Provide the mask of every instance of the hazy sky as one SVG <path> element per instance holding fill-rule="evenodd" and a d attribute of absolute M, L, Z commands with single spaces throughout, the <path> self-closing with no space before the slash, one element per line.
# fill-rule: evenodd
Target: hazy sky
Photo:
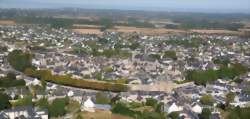
<path fill-rule="evenodd" d="M 137 10 L 149 10 L 172 11 L 183 11 L 206 12 L 241 12 L 250 13 L 250 0 L 0 0 L 0 8 L 58 8 L 67 7 L 84 8 L 107 9 L 116 9 Z"/>

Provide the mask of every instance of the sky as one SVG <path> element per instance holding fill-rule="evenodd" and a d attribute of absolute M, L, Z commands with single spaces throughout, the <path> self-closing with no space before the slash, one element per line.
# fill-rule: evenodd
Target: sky
<path fill-rule="evenodd" d="M 0 8 L 80 8 L 103 9 L 109 9 L 132 10 L 143 10 L 152 11 L 177 11 L 198 12 L 213 12 L 230 13 L 234 12 L 241 13 L 250 13 L 250 0 L 0 0 Z"/>

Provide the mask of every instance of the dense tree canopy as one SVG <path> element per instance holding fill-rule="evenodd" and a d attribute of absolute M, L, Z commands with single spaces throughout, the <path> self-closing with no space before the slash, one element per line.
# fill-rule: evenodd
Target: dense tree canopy
<path fill-rule="evenodd" d="M 210 109 L 206 108 L 203 108 L 202 112 L 199 117 L 201 118 L 199 119 L 211 119 L 211 113 Z"/>
<path fill-rule="evenodd" d="M 217 80 L 218 76 L 217 77 L 217 72 L 211 69 L 205 71 L 201 70 L 199 71 L 197 70 L 193 70 L 187 71 L 186 79 L 192 81 L 196 82 L 195 83 L 195 84 L 200 85 L 206 85 L 207 82 L 211 82 Z"/>
<path fill-rule="evenodd" d="M 23 52 L 20 50 L 15 50 L 10 53 L 9 54 L 7 58 L 8 61 L 13 68 L 19 71 L 23 71 L 27 68 L 32 67 L 32 55 L 28 53 Z"/>
<path fill-rule="evenodd" d="M 200 100 L 201 103 L 205 105 L 213 105 L 214 101 L 213 97 L 210 95 L 203 95 Z"/>
<path fill-rule="evenodd" d="M 35 103 L 36 106 L 42 109 L 48 109 L 49 105 L 48 100 L 46 97 L 44 97 L 40 99 Z"/>
<path fill-rule="evenodd" d="M 0 78 L 0 87 L 14 87 L 21 86 L 25 86 L 25 81 L 23 80 L 16 80 L 16 78 L 15 74 L 11 73 L 8 73 L 6 77 L 4 77 Z"/>
<path fill-rule="evenodd" d="M 235 108 L 231 110 L 229 116 L 226 118 L 231 119 L 249 119 L 250 115 L 250 107 L 243 108 L 237 107 L 235 107 Z"/>
<path fill-rule="evenodd" d="M 7 94 L 0 92 L 0 110 L 6 109 L 11 107 L 11 105 L 9 101 L 11 99 Z"/>
<path fill-rule="evenodd" d="M 49 114 L 51 117 L 55 117 L 62 116 L 66 114 L 66 112 L 65 108 L 68 103 L 69 100 L 66 98 L 58 98 L 54 100 L 53 101 L 51 104 L 50 106 L 49 104 Z"/>
<path fill-rule="evenodd" d="M 237 63 L 234 64 L 233 63 L 230 67 L 228 66 L 221 66 L 219 70 L 207 69 L 209 70 L 188 70 L 186 73 L 186 80 L 193 81 L 198 85 L 206 85 L 206 83 L 214 81 L 218 79 L 218 78 L 225 79 L 233 79 L 243 74 L 247 73 L 248 70 L 247 67 L 241 64 Z"/>
<path fill-rule="evenodd" d="M 17 100 L 18 101 L 13 104 L 16 106 L 22 106 L 33 105 L 32 100 L 32 96 L 28 95 L 27 95 L 22 98 L 20 98 Z"/>

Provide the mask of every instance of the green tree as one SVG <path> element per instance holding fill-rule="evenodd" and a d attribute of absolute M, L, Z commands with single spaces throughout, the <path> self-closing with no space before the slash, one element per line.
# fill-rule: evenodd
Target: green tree
<path fill-rule="evenodd" d="M 131 110 L 129 108 L 126 104 L 121 102 L 117 102 L 117 103 L 113 105 L 111 110 L 112 112 L 112 113 L 124 115 L 133 117 L 134 116 L 134 112 Z"/>
<path fill-rule="evenodd" d="M 100 92 L 99 92 L 97 93 L 96 94 L 96 103 L 99 104 L 109 104 L 110 103 L 110 99 L 104 94 Z"/>
<path fill-rule="evenodd" d="M 163 57 L 166 57 L 174 59 L 172 60 L 177 60 L 177 56 L 175 51 L 165 51 Z"/>
<path fill-rule="evenodd" d="M 226 94 L 226 106 L 229 106 L 230 103 L 234 101 L 235 95 L 236 94 L 232 92 L 228 92 L 230 93 Z"/>
<path fill-rule="evenodd" d="M 179 112 L 171 112 L 168 116 L 172 119 L 178 119 L 179 117 Z"/>
<path fill-rule="evenodd" d="M 23 80 L 16 80 L 12 78 L 14 77 L 10 78 L 10 76 L 5 77 L 1 78 L 0 79 L 0 87 L 8 87 L 6 88 L 11 87 L 25 86 L 25 81 Z"/>
<path fill-rule="evenodd" d="M 148 56 L 154 60 L 160 60 L 161 57 L 160 54 L 151 54 Z"/>
<path fill-rule="evenodd" d="M 213 105 L 214 101 L 213 97 L 210 95 L 203 95 L 200 100 L 201 103 L 205 105 Z"/>
<path fill-rule="evenodd" d="M 7 72 L 7 77 L 6 78 L 10 80 L 16 80 L 16 75 L 14 73 L 10 72 L 8 74 Z"/>
<path fill-rule="evenodd" d="M 186 79 L 192 81 L 196 82 L 195 83 L 195 84 L 200 85 L 206 85 L 207 82 L 211 82 L 217 80 L 218 78 L 217 71 L 210 69 L 204 71 L 202 70 L 190 70 L 186 72 Z"/>
<path fill-rule="evenodd" d="M 65 108 L 68 102 L 66 101 L 69 101 L 65 98 L 58 98 L 54 100 L 53 101 L 51 105 L 49 105 L 49 114 L 51 117 L 55 117 L 62 116 L 66 114 L 66 112 Z"/>
<path fill-rule="evenodd" d="M 101 18 L 100 21 L 101 26 L 102 24 L 102 29 L 100 30 L 104 30 L 112 28 L 114 25 L 112 19 L 106 18 Z"/>
<path fill-rule="evenodd" d="M 11 105 L 9 101 L 11 99 L 7 94 L 3 93 L 0 92 L 0 110 L 6 109 L 11 107 Z"/>
<path fill-rule="evenodd" d="M 210 109 L 206 108 L 203 108 L 202 113 L 200 115 L 200 119 L 211 119 L 211 113 Z"/>
<path fill-rule="evenodd" d="M 32 96 L 28 95 L 26 96 L 24 96 L 24 97 L 17 100 L 18 101 L 14 103 L 14 106 L 20 106 L 33 105 L 32 100 Z"/>
<path fill-rule="evenodd" d="M 25 53 L 20 50 L 15 50 L 10 53 L 9 54 L 7 58 L 8 61 L 13 68 L 19 71 L 23 71 L 27 68 L 32 67 L 32 62 L 31 64 L 32 59 L 32 55 L 28 53 Z"/>
<path fill-rule="evenodd" d="M 42 97 L 44 98 L 39 99 L 36 103 L 35 105 L 42 109 L 48 109 L 49 105 L 48 100 L 46 97 Z"/>
<path fill-rule="evenodd" d="M 156 107 L 158 102 L 156 102 L 158 101 L 152 98 L 147 98 L 146 101 L 145 105 L 148 106 L 152 106 L 154 109 Z"/>

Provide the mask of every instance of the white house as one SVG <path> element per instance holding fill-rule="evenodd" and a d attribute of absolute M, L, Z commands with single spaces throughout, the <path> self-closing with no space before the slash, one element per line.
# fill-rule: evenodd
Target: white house
<path fill-rule="evenodd" d="M 90 97 L 83 103 L 83 107 L 80 109 L 83 111 L 91 112 L 95 112 L 94 108 L 95 106 L 95 105 L 92 101 Z"/>
<path fill-rule="evenodd" d="M 166 111 L 169 113 L 174 112 L 182 111 L 183 109 L 183 107 L 181 106 L 177 106 L 176 103 L 171 103 L 173 104 L 169 106 Z"/>
<path fill-rule="evenodd" d="M 196 104 L 193 106 L 192 107 L 192 111 L 198 114 L 200 114 L 202 111 L 202 107 L 200 105 Z"/>
<path fill-rule="evenodd" d="M 74 92 L 70 90 L 67 94 L 67 96 L 71 97 L 74 96 Z"/>
<path fill-rule="evenodd" d="M 32 119 L 36 118 L 43 119 L 48 119 L 48 112 L 45 110 L 38 110 L 34 108 L 31 106 L 23 106 L 19 107 L 15 107 L 14 109 L 10 109 L 4 110 L 0 112 L 0 119 L 9 119 L 24 118 Z"/>

